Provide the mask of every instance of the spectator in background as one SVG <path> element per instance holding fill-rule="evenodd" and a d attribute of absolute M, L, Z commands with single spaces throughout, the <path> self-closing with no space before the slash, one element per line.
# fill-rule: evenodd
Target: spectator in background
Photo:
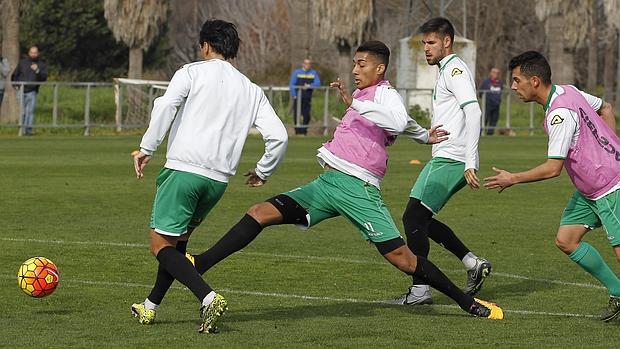
<path fill-rule="evenodd" d="M 295 133 L 306 135 L 307 133 L 307 126 L 310 120 L 311 103 L 313 88 L 320 86 L 320 79 L 318 74 L 312 67 L 312 63 L 310 59 L 307 58 L 303 60 L 302 68 L 294 70 L 290 79 L 289 85 L 291 97 L 293 98 L 293 112 L 295 125 L 302 125 L 302 127 L 295 127 Z M 301 99 L 301 107 L 300 105 L 302 119 L 300 120 L 298 113 L 299 108 L 298 105 Z"/>
<path fill-rule="evenodd" d="M 499 80 L 500 72 L 499 68 L 492 68 L 488 78 L 482 81 L 479 89 L 484 92 L 482 97 L 486 99 L 485 104 L 485 126 L 487 135 L 493 135 L 499 118 L 499 115 L 503 82 Z"/>
<path fill-rule="evenodd" d="M 1 106 L 3 98 L 5 86 L 5 81 L 8 77 L 10 69 L 8 61 L 8 59 L 3 57 L 0 53 L 0 106 Z"/>
<path fill-rule="evenodd" d="M 47 78 L 47 71 L 46 66 L 39 58 L 39 51 L 37 46 L 30 46 L 27 56 L 20 61 L 12 75 L 12 81 L 45 81 Z M 23 92 L 22 119 L 22 135 L 32 135 L 32 127 L 34 120 L 34 111 L 36 103 L 36 97 L 39 89 L 39 85 L 24 85 Z"/>

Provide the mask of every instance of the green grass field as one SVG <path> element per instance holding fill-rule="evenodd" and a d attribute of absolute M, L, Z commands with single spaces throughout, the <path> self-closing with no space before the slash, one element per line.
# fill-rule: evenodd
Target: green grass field
<path fill-rule="evenodd" d="M 268 228 L 249 247 L 219 264 L 205 275 L 208 282 L 229 300 L 229 312 L 221 319 L 219 335 L 198 335 L 198 303 L 190 292 L 176 282 L 159 310 L 155 326 L 141 326 L 130 314 L 130 303 L 142 301 L 150 291 L 157 265 L 148 252 L 148 224 L 156 174 L 165 160 L 163 148 L 156 155 L 141 182 L 135 179 L 129 153 L 140 142 L 137 136 L 100 137 L 42 136 L 23 138 L 0 136 L 0 244 L 0 319 L 1 347 L 16 348 L 119 347 L 161 348 L 334 347 L 338 348 L 405 347 L 617 347 L 620 337 L 620 319 L 606 325 L 595 319 L 607 301 L 606 290 L 553 246 L 560 213 L 574 189 L 565 174 L 554 180 L 510 188 L 502 193 L 464 189 L 456 195 L 438 217 L 451 226 L 473 251 L 493 262 L 494 272 L 479 296 L 499 303 L 507 313 L 504 322 L 469 317 L 448 298 L 434 291 L 435 305 L 415 307 L 387 306 L 379 302 L 404 292 L 410 279 L 388 264 L 344 219 L 336 218 L 305 232 L 290 226 Z M 313 156 L 323 138 L 291 138 L 287 156 L 278 173 L 262 188 L 246 188 L 240 175 L 232 177 L 227 193 L 193 237 L 188 248 L 197 253 L 209 247 L 235 223 L 253 203 L 312 180 L 321 171 Z M 544 161 L 546 154 L 546 137 L 482 137 L 480 178 L 491 175 L 491 165 L 512 170 L 523 170 Z M 410 159 L 429 160 L 430 148 L 402 139 L 391 150 L 389 170 L 382 187 L 385 200 L 399 225 L 411 186 L 422 167 L 408 164 Z M 39 254 L 56 262 L 62 275 L 58 290 L 48 298 L 36 299 L 26 296 L 17 288 L 16 273 L 21 262 Z M 432 244 L 430 258 L 459 285 L 464 285 L 465 274 L 459 261 L 440 247 Z M 588 234 L 586 240 L 596 247 L 617 274 L 620 270 L 601 229 Z M 262 152 L 261 138 L 251 137 L 246 147 L 238 172 L 251 168 Z"/>

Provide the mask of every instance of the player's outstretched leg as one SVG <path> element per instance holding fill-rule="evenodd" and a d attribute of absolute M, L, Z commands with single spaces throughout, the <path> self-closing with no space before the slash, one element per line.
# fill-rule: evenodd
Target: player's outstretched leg
<path fill-rule="evenodd" d="M 212 267 L 232 254 L 242 249 L 255 239 L 263 229 L 260 223 L 250 215 L 247 214 L 234 226 L 214 245 L 206 251 L 197 255 L 189 255 L 188 257 L 193 263 L 198 273 L 203 274 Z"/>
<path fill-rule="evenodd" d="M 394 249 L 394 241 L 391 240 L 385 243 L 377 243 L 377 247 L 387 260 L 402 271 L 410 275 L 415 276 L 420 278 L 433 287 L 451 298 L 465 311 L 476 316 L 496 320 L 500 320 L 504 317 L 502 309 L 494 303 L 478 300 L 466 294 L 455 285 L 432 263 L 425 258 L 416 256 L 404 245 Z M 390 247 L 384 248 L 386 246 Z"/>
<path fill-rule="evenodd" d="M 248 210 L 246 215 L 232 228 L 213 246 L 208 250 L 202 254 L 193 256 L 196 268 L 200 274 L 203 274 L 213 266 L 230 255 L 242 249 L 255 239 L 265 227 L 273 225 L 286 224 L 307 224 L 306 219 L 307 211 L 288 195 L 280 194 L 269 199 L 265 202 L 254 205 Z"/>

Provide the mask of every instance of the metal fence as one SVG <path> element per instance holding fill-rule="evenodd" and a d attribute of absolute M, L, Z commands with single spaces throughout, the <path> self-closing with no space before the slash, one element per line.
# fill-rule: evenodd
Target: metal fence
<path fill-rule="evenodd" d="M 89 135 L 94 128 L 122 130 L 147 127 L 153 100 L 164 92 L 165 87 L 160 84 L 144 85 L 144 100 L 139 102 L 138 117 L 128 118 L 131 100 L 127 86 L 120 86 L 115 93 L 115 85 L 111 83 L 87 82 L 12 82 L 16 89 L 20 116 L 17 123 L 0 123 L 1 128 L 15 128 L 20 136 L 24 133 L 23 116 L 23 93 L 25 85 L 39 85 L 40 89 L 37 98 L 33 128 L 42 129 L 83 129 L 83 135 Z M 311 122 L 307 125 L 302 125 L 300 120 L 295 119 L 288 86 L 264 86 L 263 89 L 270 102 L 287 127 L 306 128 L 313 134 L 327 135 L 338 123 L 344 112 L 345 108 L 337 91 L 326 86 L 314 88 L 311 103 Z M 530 135 L 540 126 L 543 117 L 542 108 L 535 108 L 534 103 L 527 105 L 508 92 L 503 93 L 500 114 L 500 120 L 496 128 L 505 131 L 513 132 L 526 130 Z M 430 123 L 432 90 L 422 89 L 397 88 L 409 110 L 410 115 L 426 128 Z M 489 91 L 479 91 L 479 99 L 482 112 L 482 131 L 486 131 L 485 125 L 486 117 L 485 113 L 486 95 Z M 297 103 L 296 115 L 301 115 L 301 103 Z M 5 102 L 8 97 L 5 93 Z"/>

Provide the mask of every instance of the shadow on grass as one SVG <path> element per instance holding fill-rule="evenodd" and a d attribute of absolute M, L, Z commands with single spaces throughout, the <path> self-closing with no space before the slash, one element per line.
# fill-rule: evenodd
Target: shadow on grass
<path fill-rule="evenodd" d="M 501 304 L 501 299 L 504 299 L 515 296 L 525 296 L 533 293 L 534 292 L 550 290 L 560 287 L 562 285 L 548 283 L 534 280 L 520 280 L 510 283 L 498 285 L 493 285 L 493 279 L 487 279 L 479 294 L 475 297 L 487 300 L 496 301 Z"/>
<path fill-rule="evenodd" d="M 315 317 L 326 318 L 330 317 L 337 318 L 352 318 L 378 316 L 378 311 L 395 311 L 409 313 L 413 315 L 428 316 L 455 316 L 460 317 L 468 315 L 463 312 L 462 314 L 454 313 L 444 308 L 434 308 L 431 306 L 404 306 L 383 304 L 367 303 L 331 303 L 327 304 L 302 305 L 294 306 L 282 306 L 254 311 L 237 312 L 229 310 L 226 315 L 226 321 L 234 322 L 257 321 L 265 320 L 276 321 L 283 321 L 312 318 Z"/>

